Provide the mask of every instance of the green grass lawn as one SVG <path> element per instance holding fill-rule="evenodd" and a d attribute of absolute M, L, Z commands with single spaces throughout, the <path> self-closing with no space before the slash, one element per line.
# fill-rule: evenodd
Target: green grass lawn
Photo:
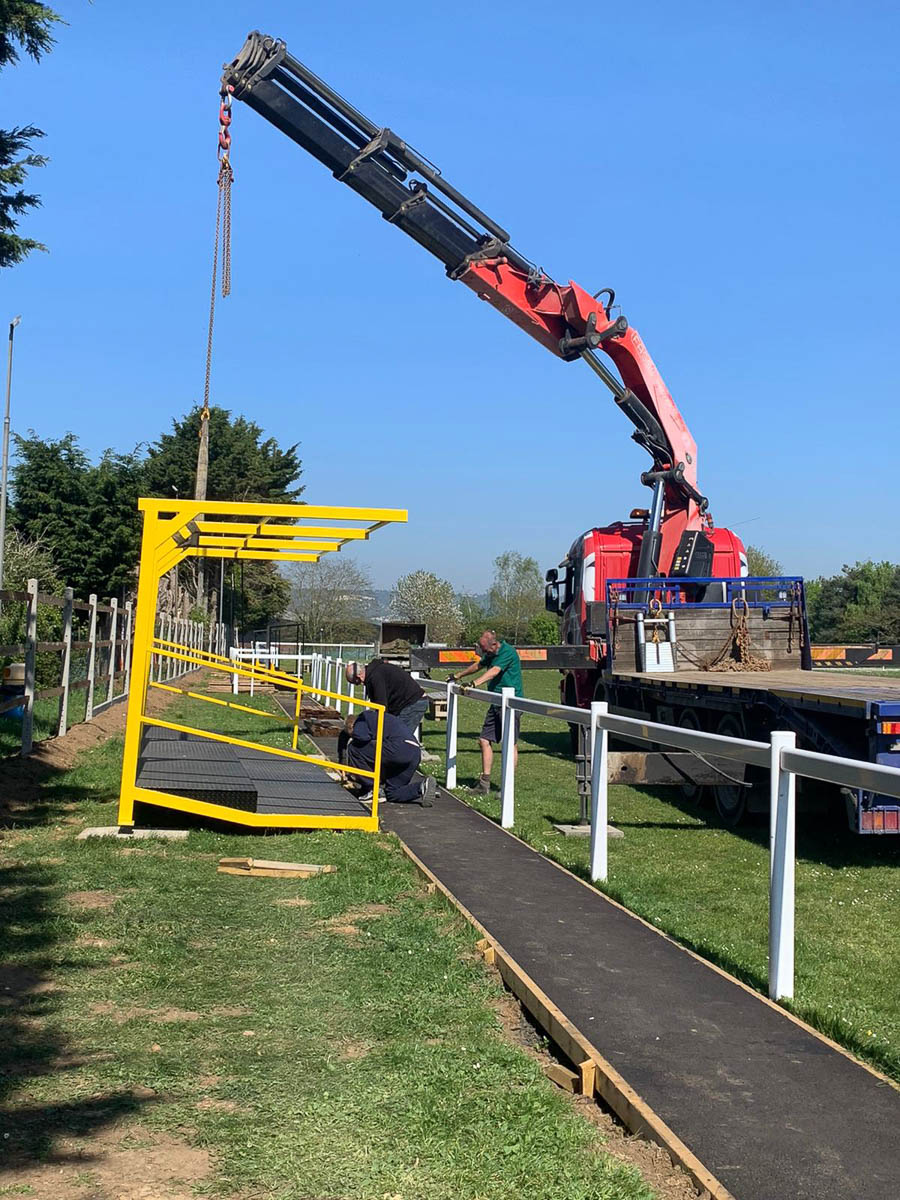
<path fill-rule="evenodd" d="M 855 837 L 841 819 L 829 821 L 802 814 L 798 820 L 796 908 L 796 987 L 792 1011 L 900 1080 L 900 944 L 895 928 L 900 907 L 900 839 Z M 763 992 L 767 990 L 768 886 L 768 818 L 734 831 L 721 827 L 712 812 L 682 800 L 677 789 L 651 790 L 617 786 L 610 788 L 610 821 L 626 835 L 609 843 L 609 882 L 604 891 L 699 953 Z M 516 785 L 515 832 L 548 856 L 587 878 L 588 840 L 562 837 L 550 823 L 577 821 L 579 808 L 566 727 L 559 722 L 526 715 L 523 720 Z M 461 702 L 458 777 L 461 784 L 474 783 L 481 769 L 476 737 L 486 710 L 479 702 Z M 525 671 L 526 693 L 544 699 L 558 699 L 556 672 Z M 468 796 L 468 801 L 494 819 L 499 819 L 499 754 L 493 766 L 494 792 L 487 798 Z M 425 747 L 442 756 L 434 771 L 443 771 L 445 723 L 425 725 Z"/>
<path fill-rule="evenodd" d="M 101 1192 L 90 1155 L 96 1138 L 111 1130 L 120 1152 L 154 1146 L 162 1135 L 211 1151 L 212 1170 L 192 1185 L 200 1194 L 281 1200 L 340 1196 L 346 1200 L 498 1200 L 525 1195 L 567 1200 L 639 1200 L 652 1194 L 633 1169 L 604 1154 L 600 1135 L 546 1079 L 535 1060 L 506 1039 L 494 1009 L 500 990 L 473 951 L 475 933 L 436 896 L 428 896 L 394 840 L 355 832 L 261 836 L 194 830 L 184 843 L 75 841 L 82 825 L 113 823 L 121 753 L 118 737 L 82 755 L 74 768 L 44 781 L 40 803 L 6 834 L 0 871 L 0 961 L 12 965 L 0 1005 L 0 1112 L 5 1139 L 0 1160 L 0 1195 L 30 1195 L 8 1170 L 17 1163 L 28 1169 L 60 1152 L 86 1158 L 53 1164 L 56 1196 L 86 1200 Z M 218 876 L 216 859 L 235 854 L 336 864 L 337 873 L 304 882 Z M 216 729 L 285 743 L 287 728 L 219 708 Z M 166 715 L 200 724 L 211 708 L 181 698 Z"/>

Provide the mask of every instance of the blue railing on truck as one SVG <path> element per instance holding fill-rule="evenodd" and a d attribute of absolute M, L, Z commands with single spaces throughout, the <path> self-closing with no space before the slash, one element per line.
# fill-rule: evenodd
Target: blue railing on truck
<path fill-rule="evenodd" d="M 745 602 L 748 608 L 758 610 L 794 607 L 805 613 L 805 594 L 803 578 L 797 577 L 774 576 L 730 578 L 684 577 L 640 579 L 629 578 L 608 580 L 606 586 L 606 599 L 609 610 L 645 610 L 652 601 L 658 601 L 663 609 L 730 609 L 734 603 Z M 706 593 L 719 590 L 721 599 L 706 598 Z"/>

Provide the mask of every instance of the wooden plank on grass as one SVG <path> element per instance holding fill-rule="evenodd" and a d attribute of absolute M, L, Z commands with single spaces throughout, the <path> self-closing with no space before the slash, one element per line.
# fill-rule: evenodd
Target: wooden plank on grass
<path fill-rule="evenodd" d="M 309 864 L 247 858 L 221 858 L 218 865 L 218 872 L 227 874 L 262 877 L 285 878 L 309 878 L 319 875 L 336 872 L 337 868 L 333 865 Z"/>

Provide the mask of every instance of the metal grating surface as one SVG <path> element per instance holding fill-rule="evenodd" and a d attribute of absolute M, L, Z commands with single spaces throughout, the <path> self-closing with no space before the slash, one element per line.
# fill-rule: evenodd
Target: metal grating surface
<path fill-rule="evenodd" d="M 201 737 L 148 726 L 143 733 L 137 778 L 137 786 L 248 811 L 272 814 L 304 814 L 320 816 L 367 816 L 370 812 L 339 784 L 326 776 L 323 769 L 312 764 L 275 757 L 264 752 L 206 740 Z"/>

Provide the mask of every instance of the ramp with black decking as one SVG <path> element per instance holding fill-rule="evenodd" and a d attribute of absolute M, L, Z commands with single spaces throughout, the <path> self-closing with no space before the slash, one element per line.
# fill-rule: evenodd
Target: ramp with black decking
<path fill-rule="evenodd" d="M 252 812 L 275 815 L 296 813 L 327 816 L 367 816 L 369 811 L 338 783 L 328 777 L 322 768 L 309 763 L 274 756 L 265 752 L 208 740 L 200 736 L 149 726 L 143 731 L 136 784 L 141 787 Z"/>
<path fill-rule="evenodd" d="M 381 818 L 577 1027 L 737 1200 L 895 1200 L 900 1194 L 900 1092 L 790 1017 L 654 930 L 448 794 L 440 791 L 433 809 L 385 805 Z"/>

